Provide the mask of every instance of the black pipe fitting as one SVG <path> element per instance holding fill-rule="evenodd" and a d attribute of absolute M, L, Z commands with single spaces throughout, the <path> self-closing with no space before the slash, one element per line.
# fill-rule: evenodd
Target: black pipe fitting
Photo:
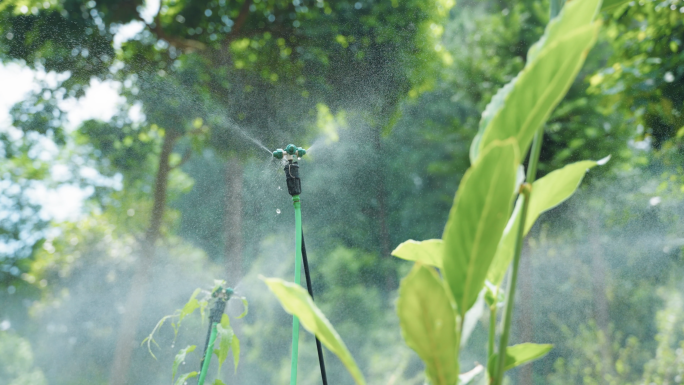
<path fill-rule="evenodd" d="M 301 193 L 301 181 L 299 175 L 299 166 L 297 162 L 289 161 L 287 165 L 284 168 L 286 176 L 286 180 L 287 184 L 288 192 L 291 196 L 300 195 Z"/>

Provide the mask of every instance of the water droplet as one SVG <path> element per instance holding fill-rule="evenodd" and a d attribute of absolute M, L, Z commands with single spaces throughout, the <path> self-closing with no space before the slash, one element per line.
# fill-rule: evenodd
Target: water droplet
<path fill-rule="evenodd" d="M 182 365 L 185 365 L 187 363 L 184 361 L 183 360 Z"/>
<path fill-rule="evenodd" d="M 280 209 L 276 209 L 276 213 L 279 214 L 281 213 L 281 210 Z"/>
<path fill-rule="evenodd" d="M 171 348 L 174 348 L 175 346 L 175 344 L 173 344 L 172 343 Z"/>
<path fill-rule="evenodd" d="M 281 186 L 278 186 L 278 190 L 281 190 Z"/>

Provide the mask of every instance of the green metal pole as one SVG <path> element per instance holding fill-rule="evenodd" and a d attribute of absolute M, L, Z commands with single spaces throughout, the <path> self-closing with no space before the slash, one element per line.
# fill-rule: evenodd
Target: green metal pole
<path fill-rule="evenodd" d="M 300 284 L 300 275 L 302 255 L 301 252 L 302 232 L 301 223 L 301 207 L 299 195 L 293 195 L 293 203 L 295 211 L 295 276 L 294 281 L 296 284 Z M 293 316 L 292 348 L 291 367 L 291 374 L 290 385 L 296 385 L 297 379 L 298 350 L 299 328 L 299 321 L 297 317 Z"/>
<path fill-rule="evenodd" d="M 209 343 L 206 350 L 201 370 L 198 381 L 198 385 L 203 385 L 205 380 L 206 375 L 210 364 L 210 360 L 213 353 L 213 349 L 217 334 L 217 323 L 213 322 L 211 332 Z"/>

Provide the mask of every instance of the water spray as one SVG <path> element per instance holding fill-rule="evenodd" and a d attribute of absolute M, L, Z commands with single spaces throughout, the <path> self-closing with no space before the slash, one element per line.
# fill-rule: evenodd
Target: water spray
<path fill-rule="evenodd" d="M 292 197 L 295 213 L 295 273 L 294 282 L 300 285 L 300 271 L 302 262 L 303 262 L 307 287 L 309 294 L 313 300 L 313 292 L 307 257 L 301 223 L 301 204 L 299 195 L 301 194 L 301 181 L 299 175 L 299 170 L 298 159 L 302 157 L 306 154 L 306 150 L 293 144 L 288 144 L 284 149 L 278 149 L 273 152 L 273 157 L 280 160 L 285 159 L 287 163 L 284 168 L 287 184 L 288 192 Z M 298 349 L 299 329 L 299 321 L 297 317 L 293 316 L 291 371 L 290 385 L 296 385 L 297 379 Z M 323 385 L 327 385 L 327 379 L 322 346 L 317 337 L 316 342 Z"/>
<path fill-rule="evenodd" d="M 214 344 L 217 336 L 217 326 L 221 321 L 227 303 L 234 294 L 234 290 L 231 288 L 224 288 L 220 286 L 212 293 L 213 304 L 210 311 L 209 320 L 209 328 L 205 344 L 204 355 L 200 363 L 201 370 L 198 380 L 198 385 L 203 385 L 207 374 L 214 348 Z"/>

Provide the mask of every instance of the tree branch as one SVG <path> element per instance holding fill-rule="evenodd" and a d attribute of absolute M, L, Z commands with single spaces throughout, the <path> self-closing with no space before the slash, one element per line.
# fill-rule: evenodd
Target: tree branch
<path fill-rule="evenodd" d="M 206 45 L 200 41 L 194 40 L 175 37 L 166 34 L 162 27 L 160 16 L 159 12 L 154 19 L 154 26 L 146 24 L 150 30 L 156 34 L 158 38 L 167 41 L 171 45 L 178 49 L 188 52 L 201 51 L 206 49 Z"/>
<path fill-rule="evenodd" d="M 247 19 L 249 15 L 250 9 L 249 9 L 252 4 L 252 0 L 245 0 L 241 8 L 238 16 L 235 21 L 234 25 L 229 35 L 228 40 L 232 40 L 232 38 L 239 34 Z"/>
<path fill-rule="evenodd" d="M 178 163 L 178 164 L 171 166 L 170 169 L 173 170 L 179 168 L 183 165 L 191 158 L 192 154 L 192 151 L 189 147 L 184 153 L 181 159 Z"/>

